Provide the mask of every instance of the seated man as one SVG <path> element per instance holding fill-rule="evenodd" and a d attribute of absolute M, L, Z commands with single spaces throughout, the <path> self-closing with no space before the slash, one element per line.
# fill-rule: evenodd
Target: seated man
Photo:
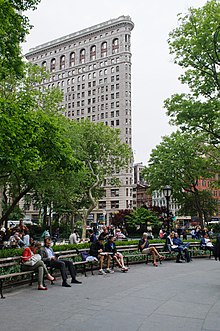
<path fill-rule="evenodd" d="M 76 279 L 76 272 L 72 262 L 67 260 L 58 260 L 54 253 L 52 248 L 49 246 L 51 246 L 51 242 L 50 238 L 45 238 L 44 241 L 44 247 L 41 248 L 39 252 L 41 256 L 44 263 L 48 266 L 52 268 L 60 269 L 61 273 L 62 281 L 62 286 L 67 287 L 71 287 L 71 285 L 67 283 L 67 276 L 66 267 L 67 267 L 72 278 L 71 283 L 80 284 L 82 283 Z"/>
<path fill-rule="evenodd" d="M 182 263 L 181 259 L 184 259 L 184 257 L 183 257 L 181 249 L 177 246 L 179 245 L 174 245 L 173 240 L 174 236 L 174 232 L 171 232 L 169 235 L 169 232 L 166 238 L 166 248 L 169 252 L 173 252 L 172 251 L 179 253 L 177 254 L 176 263 Z"/>
<path fill-rule="evenodd" d="M 99 274 L 102 275 L 106 274 L 107 271 L 107 273 L 112 273 L 115 271 L 110 270 L 110 265 L 111 259 L 110 254 L 109 254 L 106 252 L 104 252 L 104 247 L 103 243 L 104 241 L 104 237 L 100 235 L 97 241 L 92 243 L 90 247 L 89 255 L 94 257 L 98 259 L 100 264 Z M 105 258 L 107 258 L 107 266 L 106 272 L 103 270 L 104 257 Z"/>
<path fill-rule="evenodd" d="M 148 236 L 149 235 L 145 232 L 144 232 L 141 239 L 139 241 L 138 247 L 140 251 L 144 254 L 151 254 L 153 257 L 153 263 L 156 268 L 158 266 L 157 263 L 156 257 L 158 256 L 159 260 L 164 260 L 165 257 L 159 254 L 159 253 L 155 247 L 149 247 Z"/>
<path fill-rule="evenodd" d="M 188 243 L 184 244 L 182 240 L 179 237 L 178 233 L 174 233 L 173 242 L 174 245 L 178 246 L 179 252 L 180 250 L 181 258 L 181 259 L 186 260 L 188 262 L 190 262 L 190 258 L 188 248 L 189 250 L 190 243 Z M 184 258 L 183 256 L 183 251 L 185 256 Z"/>
<path fill-rule="evenodd" d="M 112 253 L 113 258 L 119 266 L 120 267 L 122 271 L 128 271 L 128 269 L 126 266 L 125 268 L 123 256 L 120 252 L 117 252 L 116 246 L 114 242 L 115 238 L 113 235 L 109 235 L 107 243 L 105 245 L 105 251 L 108 252 Z"/>
<path fill-rule="evenodd" d="M 206 249 L 210 251 L 214 251 L 214 246 L 208 236 L 208 234 L 204 234 L 204 235 L 201 240 L 200 243 L 201 249 L 205 249 L 206 251 Z"/>

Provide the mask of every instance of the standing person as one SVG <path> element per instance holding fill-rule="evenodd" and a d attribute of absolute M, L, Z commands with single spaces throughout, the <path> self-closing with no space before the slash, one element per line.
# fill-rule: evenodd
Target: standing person
<path fill-rule="evenodd" d="M 164 256 L 160 255 L 156 248 L 154 247 L 149 247 L 148 236 L 149 235 L 145 232 L 144 232 L 141 239 L 139 240 L 139 244 L 138 246 L 141 253 L 146 254 L 151 254 L 153 257 L 153 263 L 156 268 L 158 266 L 156 258 L 158 257 L 160 261 L 164 260 L 165 258 Z"/>
<path fill-rule="evenodd" d="M 33 265 L 29 265 L 28 262 L 35 253 L 36 255 L 37 248 L 39 247 L 38 243 L 34 242 L 32 242 L 31 246 L 25 248 L 22 254 L 22 268 L 25 270 L 29 271 L 36 270 L 38 273 L 38 290 L 48 290 L 46 289 L 48 288 L 43 286 L 44 273 L 45 273 L 48 280 L 53 281 L 56 279 L 50 275 L 48 271 L 46 266 L 42 260 L 41 260 L 37 262 Z"/>
<path fill-rule="evenodd" d="M 57 228 L 54 233 L 53 236 L 52 241 L 53 239 L 53 245 L 56 245 L 57 242 L 60 237 L 59 228 Z"/>
<path fill-rule="evenodd" d="M 104 252 L 104 247 L 103 243 L 105 238 L 100 235 L 97 241 L 92 243 L 90 247 L 89 255 L 94 257 L 98 259 L 100 264 L 99 275 L 104 275 L 107 273 L 112 273 L 115 271 L 110 270 L 110 265 L 111 259 L 110 255 L 106 252 Z M 107 258 L 107 267 L 106 272 L 103 270 L 104 258 Z"/>
<path fill-rule="evenodd" d="M 164 235 L 162 227 L 159 232 L 159 236 L 161 240 L 162 239 Z"/>
<path fill-rule="evenodd" d="M 78 244 L 80 241 L 79 236 L 77 230 L 74 230 L 69 237 L 70 244 Z"/>
<path fill-rule="evenodd" d="M 89 243 L 93 243 L 97 241 L 97 238 L 95 234 L 93 229 L 90 229 L 88 230 L 89 234 Z"/>
<path fill-rule="evenodd" d="M 19 222 L 18 226 L 16 228 L 17 231 L 20 232 L 24 232 L 24 230 L 28 230 L 27 226 L 24 225 L 24 223 L 23 219 L 20 219 Z"/>
<path fill-rule="evenodd" d="M 120 267 L 122 271 L 128 271 L 128 269 L 124 264 L 124 260 L 123 255 L 119 252 L 118 252 L 114 241 L 115 239 L 116 238 L 112 235 L 109 235 L 107 243 L 105 245 L 105 252 L 109 252 L 112 253 L 113 258 L 119 266 Z"/>
<path fill-rule="evenodd" d="M 67 260 L 58 260 L 54 253 L 52 248 L 49 246 L 51 246 L 51 242 L 50 238 L 45 238 L 44 241 L 44 247 L 41 248 L 40 253 L 42 259 L 48 267 L 59 269 L 61 272 L 62 282 L 62 286 L 65 287 L 71 287 L 71 285 L 67 283 L 67 274 L 66 269 L 67 267 L 72 278 L 71 283 L 80 284 L 82 283 L 76 279 L 76 272 L 72 262 Z"/>
<path fill-rule="evenodd" d="M 24 234 L 22 239 L 24 244 L 24 246 L 25 248 L 30 246 L 30 239 L 29 230 L 27 229 L 28 230 L 24 230 Z"/>
<path fill-rule="evenodd" d="M 41 240 L 42 239 L 50 238 L 50 235 L 49 228 L 46 228 L 43 232 L 41 236 Z"/>
<path fill-rule="evenodd" d="M 100 237 L 101 236 L 105 239 L 103 240 L 107 240 L 108 236 L 109 236 L 109 232 L 108 228 L 104 226 L 102 230 L 104 230 L 100 233 Z"/>

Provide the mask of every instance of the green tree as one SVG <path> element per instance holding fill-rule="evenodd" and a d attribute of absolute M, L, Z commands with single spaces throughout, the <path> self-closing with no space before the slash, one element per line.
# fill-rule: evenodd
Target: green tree
<path fill-rule="evenodd" d="M 184 69 L 184 73 L 179 78 L 182 83 L 188 85 L 190 93 L 176 94 L 165 101 L 165 107 L 171 123 L 177 125 L 181 129 L 190 132 L 194 132 L 202 136 L 203 141 L 209 146 L 213 146 L 218 149 L 217 154 L 212 151 L 212 155 L 219 161 L 219 153 L 220 133 L 219 128 L 220 122 L 220 118 L 219 114 L 220 110 L 220 55 L 219 51 L 220 47 L 220 4 L 218 0 L 211 0 L 206 3 L 206 5 L 197 9 L 191 7 L 186 15 L 180 15 L 179 20 L 179 26 L 171 32 L 168 41 L 170 48 L 170 53 L 174 55 L 175 62 Z"/>
<path fill-rule="evenodd" d="M 62 95 L 60 91 L 56 89 L 50 90 L 38 90 L 35 85 L 42 81 L 45 74 L 38 68 L 34 66 L 28 66 L 27 71 L 22 79 L 13 81 L 13 85 L 5 80 L 4 89 L 0 90 L 3 102 L 0 107 L 0 123 L 1 127 L 0 138 L 0 180 L 1 186 L 5 187 L 5 191 L 11 198 L 7 209 L 1 219 L 1 223 L 6 220 L 13 209 L 23 196 L 35 188 L 49 184 L 52 178 L 68 169 L 76 169 L 79 165 L 71 144 L 71 141 L 67 133 L 69 128 L 69 120 L 59 113 L 60 103 L 62 99 Z"/>
<path fill-rule="evenodd" d="M 210 191 L 204 190 L 200 191 L 198 191 L 198 195 L 200 204 L 200 206 L 203 216 L 205 222 L 207 222 L 216 211 L 217 213 L 217 201 L 213 198 L 211 190 Z M 183 201 L 182 201 L 180 210 L 178 212 L 183 215 L 189 215 L 194 216 L 198 213 L 197 201 L 194 196 L 193 192 L 189 192 L 183 196 Z"/>
<path fill-rule="evenodd" d="M 28 10 L 35 9 L 40 0 L 0 0 L 0 81 L 12 75 L 13 76 L 21 77 L 23 74 L 23 60 L 22 58 L 20 44 L 25 41 L 25 37 L 29 32 L 31 26 L 28 19 L 23 13 Z"/>
<path fill-rule="evenodd" d="M 141 207 L 132 211 L 131 214 L 126 216 L 126 220 L 129 226 L 132 227 L 136 227 L 136 228 L 141 230 L 142 231 L 147 231 L 148 226 L 152 227 L 158 223 L 159 221 L 158 217 L 155 214 L 155 213 L 148 209 L 143 207 Z"/>
<path fill-rule="evenodd" d="M 98 200 L 103 196 L 103 187 L 104 183 L 119 185 L 121 184 L 117 177 L 117 173 L 123 168 L 127 167 L 132 156 L 131 150 L 127 144 L 121 142 L 120 131 L 104 125 L 104 123 L 93 123 L 87 120 L 79 122 L 72 122 L 73 132 L 79 131 L 78 134 L 72 136 L 73 140 L 72 143 L 75 148 L 77 158 L 84 164 L 78 176 L 81 186 L 81 192 L 84 206 L 81 211 L 82 215 L 83 230 L 82 237 L 85 238 L 86 234 L 86 225 L 88 216 L 97 205 Z"/>
<path fill-rule="evenodd" d="M 152 151 L 148 166 L 144 169 L 143 174 L 150 185 L 151 191 L 156 190 L 160 190 L 167 184 L 171 185 L 173 189 L 173 197 L 177 203 L 182 204 L 189 193 L 194 197 L 195 205 L 198 214 L 202 222 L 203 214 L 202 203 L 200 198 L 200 194 L 197 187 L 199 178 L 210 178 L 213 176 L 211 159 L 204 156 L 204 152 L 203 145 L 200 140 L 191 135 L 177 131 L 169 137 L 164 137 L 162 142 Z"/>

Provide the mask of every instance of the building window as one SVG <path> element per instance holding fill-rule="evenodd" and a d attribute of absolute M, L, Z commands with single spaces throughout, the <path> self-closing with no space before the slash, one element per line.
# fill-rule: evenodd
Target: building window
<path fill-rule="evenodd" d="M 60 70 L 63 69 L 65 69 L 65 55 L 62 55 L 60 58 Z"/>
<path fill-rule="evenodd" d="M 99 209 L 103 209 L 106 208 L 106 201 L 99 201 L 98 206 Z"/>
<path fill-rule="evenodd" d="M 46 67 L 47 65 L 45 60 L 42 64 L 42 67 L 44 71 L 46 71 Z"/>
<path fill-rule="evenodd" d="M 70 68 L 71 67 L 75 65 L 75 52 L 73 52 L 70 54 L 69 63 Z"/>
<path fill-rule="evenodd" d="M 107 55 L 107 42 L 103 42 L 101 45 L 101 57 L 106 57 Z"/>
<path fill-rule="evenodd" d="M 111 201 L 111 209 L 114 209 L 119 208 L 119 201 L 117 200 L 115 201 Z"/>
<path fill-rule="evenodd" d="M 51 61 L 50 70 L 52 72 L 56 71 L 55 70 L 56 61 L 54 57 Z"/>
<path fill-rule="evenodd" d="M 92 45 L 94 46 L 91 46 L 90 51 L 90 60 L 95 60 L 96 58 L 96 46 Z"/>
<path fill-rule="evenodd" d="M 118 197 L 119 195 L 119 189 L 111 189 L 111 197 Z"/>
<path fill-rule="evenodd" d="M 113 39 L 112 44 L 112 54 L 115 54 L 119 52 L 119 40 L 120 39 L 117 38 Z"/>
<path fill-rule="evenodd" d="M 80 52 L 80 63 L 85 63 L 85 49 L 81 49 Z"/>

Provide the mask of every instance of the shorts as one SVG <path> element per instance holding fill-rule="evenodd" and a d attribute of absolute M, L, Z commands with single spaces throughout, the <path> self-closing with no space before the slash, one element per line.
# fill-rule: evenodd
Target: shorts
<path fill-rule="evenodd" d="M 145 248 L 142 250 L 142 254 L 151 254 L 150 249 L 151 248 Z"/>

